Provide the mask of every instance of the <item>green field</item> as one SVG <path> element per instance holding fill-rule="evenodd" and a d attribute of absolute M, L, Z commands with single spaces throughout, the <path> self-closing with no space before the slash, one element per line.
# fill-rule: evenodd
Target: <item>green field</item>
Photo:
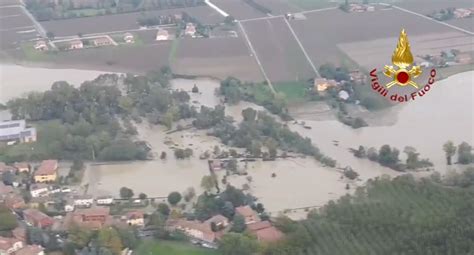
<path fill-rule="evenodd" d="M 218 255 L 218 252 L 214 250 L 204 248 L 200 248 L 186 243 L 166 241 L 158 241 L 152 242 L 151 240 L 140 245 L 136 251 L 138 255 Z"/>
<path fill-rule="evenodd" d="M 282 82 L 274 83 L 273 86 L 277 93 L 278 92 L 284 94 L 287 101 L 291 102 L 300 101 L 304 100 L 306 93 L 308 89 L 308 83 L 306 82 L 296 81 L 293 81 L 289 82 Z"/>

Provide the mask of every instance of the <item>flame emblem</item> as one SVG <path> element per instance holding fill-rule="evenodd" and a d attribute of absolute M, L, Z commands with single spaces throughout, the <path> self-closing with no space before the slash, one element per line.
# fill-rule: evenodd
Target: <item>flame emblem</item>
<path fill-rule="evenodd" d="M 393 65 L 397 66 L 398 70 L 391 66 L 385 66 L 385 70 L 384 74 L 389 77 L 390 77 L 394 80 L 386 85 L 386 87 L 389 88 L 397 84 L 400 86 L 410 85 L 418 89 L 418 85 L 411 78 L 417 78 L 422 72 L 420 66 L 412 66 L 410 70 L 406 69 L 414 63 L 413 56 L 410 49 L 410 45 L 408 39 L 405 29 L 402 29 L 399 38 L 397 46 L 392 56 L 392 61 Z"/>

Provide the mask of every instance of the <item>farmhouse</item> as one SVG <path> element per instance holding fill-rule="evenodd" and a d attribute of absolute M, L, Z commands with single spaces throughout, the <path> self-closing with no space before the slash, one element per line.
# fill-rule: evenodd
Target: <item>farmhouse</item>
<path fill-rule="evenodd" d="M 84 48 L 83 42 L 80 40 L 74 40 L 69 43 L 69 49 L 72 50 L 76 49 L 80 49 Z"/>
<path fill-rule="evenodd" d="M 41 164 L 38 169 L 34 174 L 34 179 L 36 183 L 52 182 L 56 180 L 57 179 L 58 161 L 56 160 L 43 160 Z"/>
<path fill-rule="evenodd" d="M 226 228 L 229 224 L 229 221 L 225 216 L 221 215 L 216 215 L 205 221 L 205 223 L 210 225 L 213 224 L 215 225 L 217 229 L 222 229 Z"/>
<path fill-rule="evenodd" d="M 252 208 L 251 207 L 247 205 L 248 206 L 242 206 L 235 208 L 235 213 L 238 215 L 242 216 L 245 220 L 245 224 L 250 224 L 261 221 L 260 220 L 260 219 L 256 212 L 252 210 Z"/>
<path fill-rule="evenodd" d="M 196 32 L 196 28 L 194 24 L 192 23 L 187 23 L 186 26 L 185 31 L 185 35 L 188 36 L 195 37 Z"/>
<path fill-rule="evenodd" d="M 106 37 L 101 37 L 93 39 L 93 43 L 96 47 L 105 46 L 111 45 L 112 43 L 110 39 Z"/>
<path fill-rule="evenodd" d="M 26 143 L 31 142 L 35 142 L 37 138 L 36 133 L 36 128 L 27 128 L 25 120 L 15 120 L 13 121 L 6 121 L 0 123 L 0 142 L 24 142 Z"/>
<path fill-rule="evenodd" d="M 40 228 L 45 228 L 50 226 L 54 223 L 53 219 L 48 216 L 40 211 L 36 209 L 27 209 L 23 211 L 23 213 L 24 219 L 26 223 L 32 226 Z"/>
<path fill-rule="evenodd" d="M 16 254 L 14 253 L 22 248 L 23 248 L 23 242 L 15 238 L 11 238 L 1 237 L 0 235 L 0 254 Z"/>
<path fill-rule="evenodd" d="M 334 80 L 328 80 L 325 78 L 316 78 L 314 81 L 314 88 L 319 92 L 323 92 L 327 90 L 328 88 L 332 87 L 336 87 L 340 84 Z"/>
<path fill-rule="evenodd" d="M 134 43 L 134 37 L 130 32 L 129 34 L 128 32 L 124 34 L 123 40 L 127 43 Z"/>
<path fill-rule="evenodd" d="M 159 29 L 156 36 L 156 41 L 162 41 L 169 40 L 169 32 L 167 30 L 163 29 Z"/>
<path fill-rule="evenodd" d="M 34 49 L 40 51 L 47 51 L 48 49 L 48 47 L 45 41 L 41 40 L 40 40 L 36 42 L 34 46 Z"/>

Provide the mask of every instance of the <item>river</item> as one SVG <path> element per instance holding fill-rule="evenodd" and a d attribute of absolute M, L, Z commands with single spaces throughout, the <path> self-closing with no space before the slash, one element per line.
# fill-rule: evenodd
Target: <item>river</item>
<path fill-rule="evenodd" d="M 385 143 L 398 148 L 402 151 L 405 146 L 415 147 L 423 158 L 428 158 L 435 164 L 434 168 L 443 173 L 447 170 L 442 144 L 451 139 L 456 145 L 463 141 L 474 144 L 474 71 L 455 75 L 438 82 L 427 95 L 407 104 L 401 104 L 390 110 L 373 115 L 383 120 L 389 115 L 390 122 L 381 121 L 378 125 L 355 130 L 329 118 L 314 120 L 306 115 L 295 116 L 298 121 L 304 121 L 313 129 L 308 130 L 297 124 L 288 124 L 291 129 L 311 138 L 324 154 L 337 159 L 339 167 L 350 166 L 360 174 L 360 181 L 350 182 L 350 190 L 344 189 L 349 181 L 341 179 L 341 173 L 337 170 L 324 167 L 314 160 L 309 158 L 250 163 L 247 170 L 253 180 L 249 184 L 251 192 L 264 203 L 268 211 L 276 213 L 286 209 L 310 206 L 320 206 L 347 193 L 353 192 L 356 186 L 363 185 L 367 179 L 385 174 L 395 176 L 399 173 L 367 160 L 355 158 L 347 149 L 361 145 L 379 147 Z M 208 174 L 207 162 L 199 159 L 199 155 L 207 150 L 211 151 L 215 145 L 219 145 L 217 139 L 206 136 L 204 131 L 189 130 L 166 135 L 163 127 L 140 124 L 138 127 L 140 138 L 146 140 L 153 148 L 157 156 L 164 150 L 168 155 L 166 160 L 95 165 L 89 166 L 82 184 L 90 184 L 89 192 L 96 195 L 103 194 L 118 195 L 119 187 L 126 186 L 133 189 L 136 194 L 143 192 L 150 196 L 165 196 L 172 191 L 182 191 L 191 186 L 200 192 L 199 184 L 202 176 Z M 11 97 L 18 96 L 29 90 L 46 90 L 54 80 L 65 80 L 76 85 L 85 80 L 94 78 L 102 72 L 73 70 L 53 70 L 13 66 L 8 67 L 2 66 L 1 100 L 5 101 Z M 201 105 L 214 106 L 222 101 L 213 93 L 219 85 L 218 81 L 206 79 L 190 80 L 172 80 L 173 88 L 191 91 L 192 86 L 197 85 L 200 93 L 191 93 L 191 100 L 197 107 Z M 226 107 L 226 114 L 239 121 L 241 110 L 247 107 L 263 108 L 250 103 L 244 102 L 237 105 Z M 172 147 L 191 147 L 194 151 L 194 156 L 187 160 L 175 160 Z M 238 187 L 248 182 L 246 177 L 232 176 L 227 181 Z M 305 212 L 299 211 L 292 216 L 303 217 Z M 335 146 L 333 140 L 339 141 L 339 145 Z M 21 89 L 12 90 L 21 85 Z M 276 178 L 270 177 L 275 172 Z M 6 71 L 13 72 L 5 75 Z"/>

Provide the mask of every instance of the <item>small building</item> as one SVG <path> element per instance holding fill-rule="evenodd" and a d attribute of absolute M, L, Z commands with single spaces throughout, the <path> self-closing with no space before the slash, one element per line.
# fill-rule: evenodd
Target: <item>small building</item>
<path fill-rule="evenodd" d="M 94 201 L 93 197 L 90 195 L 83 195 L 81 196 L 76 196 L 73 198 L 74 202 L 74 206 L 81 207 L 89 207 L 93 205 Z"/>
<path fill-rule="evenodd" d="M 23 248 L 23 242 L 15 238 L 8 238 L 0 236 L 0 253 L 1 255 L 16 254 L 16 252 L 22 248 Z"/>
<path fill-rule="evenodd" d="M 37 138 L 36 129 L 34 128 L 27 128 L 25 120 L 14 120 L 10 121 L 0 122 L 0 142 L 20 142 L 22 143 L 35 142 Z"/>
<path fill-rule="evenodd" d="M 258 215 L 251 207 L 247 205 L 248 206 L 242 206 L 235 208 L 235 213 L 238 215 L 242 216 L 245 220 L 245 224 L 250 224 L 261 221 Z"/>
<path fill-rule="evenodd" d="M 57 178 L 58 162 L 57 160 L 44 160 L 34 174 L 34 179 L 36 183 L 52 182 L 56 181 Z"/>
<path fill-rule="evenodd" d="M 453 12 L 454 16 L 457 18 L 466 18 L 472 15 L 472 13 L 469 9 L 461 8 L 456 8 Z"/>
<path fill-rule="evenodd" d="M 46 228 L 50 226 L 54 223 L 53 219 L 40 211 L 36 209 L 27 209 L 23 211 L 23 216 L 26 223 L 32 226 L 34 226 L 40 228 Z"/>
<path fill-rule="evenodd" d="M 41 246 L 37 245 L 28 245 L 24 247 L 16 252 L 15 255 L 45 255 L 44 250 Z"/>
<path fill-rule="evenodd" d="M 366 75 L 362 72 L 359 70 L 351 70 L 349 74 L 351 82 L 352 81 L 358 83 L 364 83 L 366 80 Z"/>
<path fill-rule="evenodd" d="M 140 211 L 131 211 L 133 212 L 128 212 L 126 215 L 126 221 L 129 226 L 141 226 L 141 227 L 145 225 L 144 222 L 144 213 Z"/>
<path fill-rule="evenodd" d="M 318 78 L 314 79 L 314 88 L 319 92 L 323 92 L 332 87 L 336 87 L 340 84 L 336 81 L 334 80 L 329 80 L 325 78 Z"/>
<path fill-rule="evenodd" d="M 30 165 L 28 163 L 24 162 L 16 162 L 18 163 L 14 163 L 14 167 L 19 171 L 17 172 L 23 173 L 21 172 L 29 173 L 30 171 Z"/>
<path fill-rule="evenodd" d="M 128 33 L 125 33 L 123 39 L 125 42 L 126 43 L 134 43 L 134 36 L 130 33 L 126 32 Z"/>
<path fill-rule="evenodd" d="M 33 198 L 42 197 L 40 196 L 45 196 L 49 195 L 49 186 L 43 183 L 37 183 L 39 184 L 34 184 L 30 186 L 30 193 Z"/>
<path fill-rule="evenodd" d="M 83 44 L 82 40 L 72 40 L 74 41 L 70 41 L 69 46 L 69 50 L 80 49 L 84 48 L 84 44 Z"/>
<path fill-rule="evenodd" d="M 156 39 L 156 41 L 162 41 L 169 40 L 169 34 L 168 30 L 163 29 L 159 29 L 157 32 Z"/>
<path fill-rule="evenodd" d="M 213 224 L 219 229 L 223 229 L 229 226 L 229 220 L 224 216 L 219 214 L 212 217 L 204 222 L 205 223 L 210 225 Z"/>
<path fill-rule="evenodd" d="M 112 44 L 112 41 L 107 37 L 101 37 L 93 39 L 93 42 L 94 46 L 98 47 L 103 46 L 107 46 Z"/>
<path fill-rule="evenodd" d="M 48 49 L 47 43 L 45 41 L 41 40 L 40 40 L 36 42 L 34 46 L 34 49 L 40 51 L 47 51 Z"/>
<path fill-rule="evenodd" d="M 188 36 L 195 37 L 196 35 L 196 26 L 192 23 L 187 23 L 186 26 L 185 31 L 185 35 Z"/>
<path fill-rule="evenodd" d="M 261 222 L 257 222 L 247 225 L 247 229 L 250 233 L 254 234 L 259 242 L 268 243 L 274 243 L 279 241 L 283 239 L 284 238 L 284 234 L 279 230 L 273 226 L 272 225 L 269 221 L 259 221 Z"/>
<path fill-rule="evenodd" d="M 102 197 L 98 197 L 96 200 L 97 205 L 112 205 L 114 202 L 114 198 L 110 196 L 104 196 Z"/>

